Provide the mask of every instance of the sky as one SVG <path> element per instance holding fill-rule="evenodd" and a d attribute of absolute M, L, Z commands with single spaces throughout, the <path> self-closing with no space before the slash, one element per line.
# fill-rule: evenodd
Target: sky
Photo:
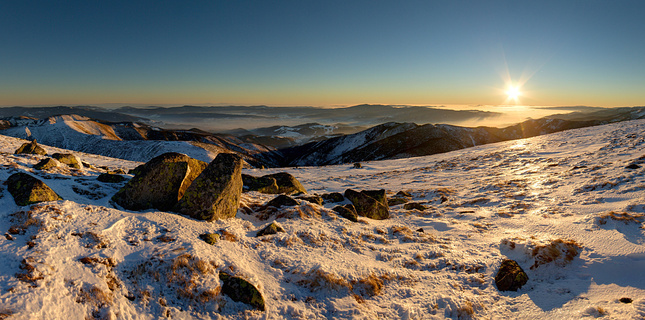
<path fill-rule="evenodd" d="M 346 1 L 28 1 L 0 1 L 0 105 L 91 105 L 115 103 L 158 105 L 210 104 L 335 106 L 368 103 L 421 105 L 448 105 L 616 106 L 645 106 L 645 2 L 641 1 Z M 509 85 L 519 86 L 517 99 L 508 98 Z"/>

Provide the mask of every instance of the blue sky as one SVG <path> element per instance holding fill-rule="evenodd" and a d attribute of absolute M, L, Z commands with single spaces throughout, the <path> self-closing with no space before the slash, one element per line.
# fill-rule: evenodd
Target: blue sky
<path fill-rule="evenodd" d="M 195 104 L 344 105 L 366 103 L 436 105 L 496 105 L 500 104 L 624 106 L 645 104 L 645 22 L 642 18 L 645 2 L 635 1 L 300 1 L 0 1 L 0 105 L 77 104 L 124 103 L 141 104 Z M 505 93 L 510 82 L 521 85 L 519 101 L 509 101 Z"/>

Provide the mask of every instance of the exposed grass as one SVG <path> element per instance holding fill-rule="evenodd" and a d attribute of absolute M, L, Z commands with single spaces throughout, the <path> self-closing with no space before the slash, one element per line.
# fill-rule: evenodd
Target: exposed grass
<path fill-rule="evenodd" d="M 535 262 L 531 269 L 535 268 L 541 265 L 553 262 L 557 265 L 563 266 L 571 262 L 579 253 L 582 248 L 582 246 L 574 240 L 570 240 L 556 239 L 545 245 L 537 246 L 532 250 L 532 254 L 535 260 Z"/>
<path fill-rule="evenodd" d="M 622 222 L 626 224 L 633 223 L 637 224 L 643 222 L 644 218 L 644 214 L 633 213 L 623 212 L 618 212 L 610 211 L 599 216 L 597 222 L 599 225 L 603 225 L 607 223 L 608 219 L 612 219 L 613 220 Z"/>

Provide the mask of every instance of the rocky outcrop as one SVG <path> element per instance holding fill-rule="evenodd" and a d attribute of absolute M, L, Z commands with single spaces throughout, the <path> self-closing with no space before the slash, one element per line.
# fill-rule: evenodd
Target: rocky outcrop
<path fill-rule="evenodd" d="M 373 219 L 380 220 L 389 218 L 389 209 L 385 192 L 385 190 L 367 190 L 359 192 L 350 189 L 346 189 L 344 196 L 351 201 L 355 208 L 358 215 Z"/>
<path fill-rule="evenodd" d="M 56 160 L 51 158 L 47 158 L 42 160 L 34 166 L 35 169 L 40 170 L 47 170 L 53 168 L 58 167 L 60 163 Z"/>
<path fill-rule="evenodd" d="M 65 164 L 72 168 L 79 169 L 82 167 L 80 159 L 74 155 L 69 153 L 65 154 L 59 153 L 53 153 L 52 157 L 60 162 Z"/>
<path fill-rule="evenodd" d="M 29 143 L 24 144 L 15 151 L 15 154 L 34 154 L 45 155 L 47 154 L 46 150 L 41 147 L 37 144 L 36 140 L 34 140 Z"/>
<path fill-rule="evenodd" d="M 13 197 L 16 204 L 20 206 L 24 206 L 36 203 L 51 201 L 62 200 L 62 198 L 43 182 L 40 180 L 25 173 L 15 173 L 8 178 L 6 182 L 8 190 Z"/>
<path fill-rule="evenodd" d="M 521 267 L 513 260 L 507 259 L 502 262 L 500 268 L 495 278 L 495 282 L 497 287 L 499 291 L 516 291 L 520 288 L 527 283 L 528 279 L 527 275 Z"/>
<path fill-rule="evenodd" d="M 265 302 L 260 292 L 253 285 L 243 278 L 232 276 L 224 272 L 220 272 L 219 276 L 223 283 L 222 288 L 222 293 L 230 297 L 234 301 L 240 302 L 248 304 L 257 309 L 263 311 L 265 310 Z"/>
<path fill-rule="evenodd" d="M 208 164 L 179 153 L 166 153 L 154 158 L 145 164 L 137 168 L 135 176 L 120 190 L 112 197 L 112 201 L 126 209 L 135 210 L 155 209 L 168 211 L 175 207 L 193 181 L 205 169 Z"/>
<path fill-rule="evenodd" d="M 241 173 L 243 162 L 242 158 L 236 154 L 226 153 L 220 153 L 201 173 L 189 186 L 173 210 L 196 219 L 210 221 L 235 217 L 238 209 L 242 191 L 242 180 Z"/>

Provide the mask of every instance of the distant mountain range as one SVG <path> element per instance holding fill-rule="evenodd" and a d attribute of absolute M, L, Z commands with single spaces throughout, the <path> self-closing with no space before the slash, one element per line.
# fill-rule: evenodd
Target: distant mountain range
<path fill-rule="evenodd" d="M 348 125 L 327 125 L 314 122 L 292 126 L 284 125 L 250 129 L 240 129 L 218 134 L 194 128 L 189 130 L 165 129 L 152 125 L 153 121 L 140 115 L 129 114 L 133 108 L 120 108 L 117 113 L 91 107 L 14 108 L 0 108 L 0 115 L 5 116 L 0 121 L 0 134 L 27 139 L 37 139 L 40 143 L 62 148 L 136 161 L 146 161 L 159 154 L 171 151 L 186 153 L 192 157 L 209 162 L 219 152 L 229 152 L 240 154 L 251 166 L 315 166 L 430 155 L 490 143 L 529 137 L 571 129 L 621 121 L 645 118 L 645 107 L 603 109 L 589 108 L 590 112 L 576 112 L 527 121 L 503 128 L 487 127 L 463 127 L 446 124 L 427 124 L 421 125 L 411 122 L 388 122 L 367 128 Z M 355 118 L 361 116 L 372 119 L 386 111 L 404 110 L 403 114 L 425 113 L 418 107 L 369 106 L 363 105 L 347 108 L 341 108 L 340 112 L 351 112 Z M 188 117 L 193 117 L 192 112 L 210 110 L 206 107 L 181 107 L 173 108 L 137 109 L 149 112 L 151 117 L 161 114 L 176 114 L 181 111 Z M 212 107 L 228 111 L 246 108 L 250 110 L 269 109 L 268 113 L 277 112 L 271 107 Z M 311 112 L 312 108 L 304 107 L 297 112 Z M 83 113 L 83 115 L 73 114 L 56 115 L 65 112 Z"/>

